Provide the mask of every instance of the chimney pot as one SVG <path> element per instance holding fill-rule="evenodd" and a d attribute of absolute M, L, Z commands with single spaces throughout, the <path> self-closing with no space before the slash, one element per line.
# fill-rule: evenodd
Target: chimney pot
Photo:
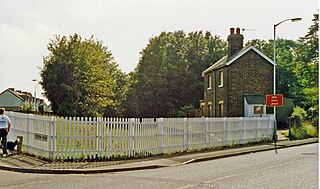
<path fill-rule="evenodd" d="M 234 28 L 230 28 L 230 35 L 234 34 L 234 30 L 236 30 Z"/>
<path fill-rule="evenodd" d="M 236 34 L 234 34 L 234 32 L 235 28 L 230 28 L 230 34 L 227 39 L 228 43 L 228 57 L 230 57 L 241 50 L 243 47 L 243 36 L 244 35 L 240 34 L 240 28 L 236 28 Z"/>
<path fill-rule="evenodd" d="M 236 34 L 240 34 L 240 29 L 239 26 L 236 30 Z"/>

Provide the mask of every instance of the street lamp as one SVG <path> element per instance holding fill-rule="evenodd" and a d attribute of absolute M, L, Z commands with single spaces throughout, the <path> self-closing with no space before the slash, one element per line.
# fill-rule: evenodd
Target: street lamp
<path fill-rule="evenodd" d="M 273 62 L 274 60 L 273 74 L 274 72 L 273 76 L 274 82 L 273 90 L 274 96 L 276 93 L 276 27 L 284 22 L 289 21 L 295 22 L 300 21 L 303 19 L 301 18 L 292 18 L 290 19 L 286 19 L 276 24 L 274 24 L 274 55 Z M 274 105 L 274 113 L 275 129 L 275 146 L 276 148 L 277 134 L 277 130 L 276 113 L 276 108 Z M 276 152 L 277 154 L 277 151 Z"/>
<path fill-rule="evenodd" d="M 274 60 L 273 58 L 274 64 L 274 94 L 276 94 L 276 27 L 284 22 L 289 21 L 295 22 L 300 21 L 303 19 L 301 18 L 293 18 L 291 19 L 286 19 L 274 25 Z"/>
<path fill-rule="evenodd" d="M 37 83 L 36 84 L 34 88 L 34 110 L 36 113 L 36 88 L 39 83 L 36 79 L 31 80 Z"/>

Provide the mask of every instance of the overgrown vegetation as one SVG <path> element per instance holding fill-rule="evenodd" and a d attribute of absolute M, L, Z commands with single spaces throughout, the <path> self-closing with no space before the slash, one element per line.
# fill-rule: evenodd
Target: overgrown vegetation
<path fill-rule="evenodd" d="M 307 119 L 307 112 L 303 109 L 300 107 L 295 107 L 293 112 L 291 118 L 293 121 L 294 126 L 289 129 L 289 136 L 290 140 L 294 140 L 303 139 L 309 138 L 318 137 L 318 127 L 314 126 L 311 121 Z"/>
<path fill-rule="evenodd" d="M 289 136 L 290 140 L 296 140 L 300 139 L 313 138 L 318 137 L 318 132 L 316 128 L 311 124 L 309 123 L 307 123 L 300 127 L 296 127 L 296 126 L 289 129 Z"/>

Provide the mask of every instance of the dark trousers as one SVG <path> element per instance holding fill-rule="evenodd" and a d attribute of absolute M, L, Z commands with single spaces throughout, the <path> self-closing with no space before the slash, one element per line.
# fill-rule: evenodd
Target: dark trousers
<path fill-rule="evenodd" d="M 7 154 L 7 139 L 8 131 L 7 133 L 6 129 L 0 129 L 0 135 L 1 141 L 3 148 L 3 154 Z"/>

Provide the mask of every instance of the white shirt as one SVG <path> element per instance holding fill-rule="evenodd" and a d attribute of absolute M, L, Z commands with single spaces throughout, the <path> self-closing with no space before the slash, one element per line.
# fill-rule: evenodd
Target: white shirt
<path fill-rule="evenodd" d="M 4 129 L 7 128 L 7 127 L 10 122 L 10 120 L 8 116 L 4 115 L 0 115 L 0 129 Z"/>

